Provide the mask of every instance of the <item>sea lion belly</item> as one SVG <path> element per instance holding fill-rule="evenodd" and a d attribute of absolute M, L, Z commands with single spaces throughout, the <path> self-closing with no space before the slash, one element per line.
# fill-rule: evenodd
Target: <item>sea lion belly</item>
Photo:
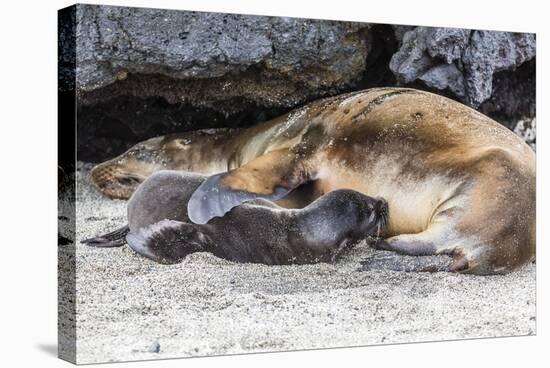
<path fill-rule="evenodd" d="M 339 189 L 352 189 L 372 197 L 384 198 L 388 202 L 389 210 L 389 218 L 385 229 L 381 232 L 382 236 L 387 237 L 402 234 L 413 234 L 423 232 L 434 219 L 436 211 L 440 205 L 459 195 L 458 189 L 461 183 L 452 178 L 441 175 L 428 176 L 421 178 L 403 174 L 403 166 L 396 162 L 390 161 L 386 158 L 380 158 L 374 167 L 357 171 L 350 171 L 348 167 L 344 167 L 338 163 L 327 165 L 320 170 L 316 184 L 318 192 L 325 193 Z"/>

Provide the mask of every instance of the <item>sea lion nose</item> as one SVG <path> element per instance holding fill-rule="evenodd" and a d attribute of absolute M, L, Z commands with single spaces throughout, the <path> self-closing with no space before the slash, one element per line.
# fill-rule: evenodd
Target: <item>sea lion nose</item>
<path fill-rule="evenodd" d="M 380 216 L 386 217 L 388 213 L 389 209 L 388 203 L 385 199 L 381 198 L 377 198 L 377 201 L 375 207 Z"/>

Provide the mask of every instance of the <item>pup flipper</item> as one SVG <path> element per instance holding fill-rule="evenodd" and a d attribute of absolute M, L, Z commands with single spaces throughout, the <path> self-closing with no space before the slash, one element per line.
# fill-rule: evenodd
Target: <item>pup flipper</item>
<path fill-rule="evenodd" d="M 234 207 L 247 201 L 259 198 L 275 201 L 282 198 L 298 186 L 312 179 L 312 173 L 302 161 L 292 151 L 285 149 L 267 153 L 232 171 L 211 176 L 203 183 L 197 189 L 193 194 L 188 204 L 188 212 L 190 220 L 197 224 L 204 224 L 214 217 L 221 217 Z"/>
<path fill-rule="evenodd" d="M 123 245 L 126 243 L 125 236 L 129 233 L 129 229 L 128 225 L 126 225 L 109 233 L 92 238 L 83 240 L 80 242 L 89 246 L 100 247 L 118 247 Z"/>

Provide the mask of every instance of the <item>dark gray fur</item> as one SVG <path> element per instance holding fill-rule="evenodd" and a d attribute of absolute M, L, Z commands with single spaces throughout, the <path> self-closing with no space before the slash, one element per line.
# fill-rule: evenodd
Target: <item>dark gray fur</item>
<path fill-rule="evenodd" d="M 126 243 L 125 237 L 131 231 L 135 232 L 163 220 L 176 220 L 188 223 L 187 204 L 194 191 L 206 180 L 207 176 L 201 174 L 169 170 L 163 170 L 155 173 L 138 186 L 128 203 L 127 212 L 128 224 L 112 232 L 89 239 L 83 240 L 82 243 L 92 246 L 101 247 L 112 247 L 121 246 Z"/>
<path fill-rule="evenodd" d="M 383 226 L 387 215 L 387 205 L 384 200 L 371 198 L 353 190 L 342 189 L 327 193 L 303 209 L 284 209 L 267 200 L 259 199 L 244 203 L 234 208 L 222 217 L 215 217 L 206 224 L 196 224 L 188 222 L 165 220 L 143 228 L 136 232 L 132 231 L 127 237 L 128 245 L 137 252 L 160 263 L 176 263 L 192 252 L 201 251 L 210 252 L 219 257 L 238 262 L 262 263 L 271 265 L 278 264 L 301 264 L 333 261 L 342 251 L 354 245 L 375 232 L 379 226 Z"/>
<path fill-rule="evenodd" d="M 187 204 L 191 196 L 195 191 L 209 176 L 201 174 L 180 171 L 166 170 L 155 172 L 141 184 L 140 184 L 128 202 L 128 225 L 131 232 L 134 232 L 163 220 L 175 220 L 185 222 L 189 222 L 187 210 Z"/>
<path fill-rule="evenodd" d="M 372 198 L 352 190 L 342 189 L 327 193 L 302 209 L 285 209 L 265 199 L 256 199 L 237 206 L 223 216 L 214 218 L 206 224 L 195 224 L 188 221 L 187 204 L 192 194 L 207 177 L 200 174 L 175 171 L 158 171 L 140 185 L 128 202 L 128 230 L 122 228 L 111 233 L 83 241 L 89 245 L 103 247 L 122 245 L 124 236 L 130 247 L 137 252 L 160 263 L 175 263 L 181 261 L 188 254 L 199 251 L 211 252 L 219 257 L 238 262 L 249 262 L 269 264 L 298 264 L 333 261 L 341 252 L 369 236 L 385 223 L 387 216 L 387 205 L 384 200 Z M 112 234 L 119 234 L 114 240 Z"/>

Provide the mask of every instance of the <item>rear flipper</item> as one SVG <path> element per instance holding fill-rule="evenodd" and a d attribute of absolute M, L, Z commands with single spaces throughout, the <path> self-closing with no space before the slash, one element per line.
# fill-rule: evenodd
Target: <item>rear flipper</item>
<path fill-rule="evenodd" d="M 83 240 L 80 242 L 89 246 L 100 247 L 118 247 L 126 244 L 125 236 L 129 233 L 129 229 L 128 225 L 120 228 L 109 233 L 92 238 Z"/>
<path fill-rule="evenodd" d="M 288 149 L 276 150 L 263 155 L 232 171 L 211 176 L 196 189 L 188 203 L 188 214 L 191 221 L 197 224 L 204 224 L 214 217 L 221 217 L 234 207 L 247 201 L 259 198 L 263 198 L 272 201 L 281 199 L 298 186 L 312 179 L 312 174 L 300 157 Z"/>
<path fill-rule="evenodd" d="M 157 262 L 165 264 L 173 264 L 179 262 L 187 255 L 191 253 L 204 250 L 206 248 L 207 238 L 202 232 L 200 232 L 197 225 L 171 220 L 164 220 L 142 229 L 138 232 L 130 232 L 126 237 L 129 246 L 138 253 Z"/>
<path fill-rule="evenodd" d="M 365 258 L 361 263 L 359 271 L 382 270 L 400 271 L 407 272 L 430 272 L 451 271 L 451 266 L 453 263 L 453 257 L 446 255 L 418 256 L 411 256 L 401 255 L 394 253 L 381 252 Z"/>

